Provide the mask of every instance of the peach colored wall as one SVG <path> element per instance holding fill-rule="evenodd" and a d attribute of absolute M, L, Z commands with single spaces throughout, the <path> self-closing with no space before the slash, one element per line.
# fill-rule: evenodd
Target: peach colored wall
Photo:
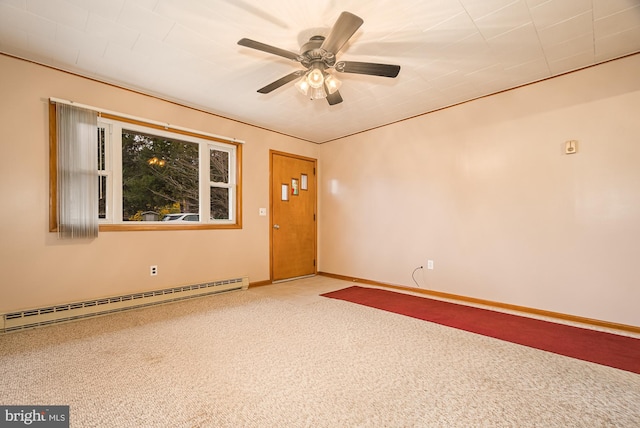
<path fill-rule="evenodd" d="M 248 275 L 251 282 L 269 280 L 269 219 L 258 215 L 259 207 L 269 207 L 269 148 L 317 158 L 317 145 L 222 118 L 9 57 L 0 55 L 0 204 L 0 312 L 200 282 Z M 243 157 L 243 230 L 133 232 L 102 232 L 96 240 L 81 242 L 64 242 L 48 231 L 48 97 L 68 99 L 81 103 L 202 131 L 244 140 Z M 158 277 L 149 277 L 149 265 L 159 265 Z"/>
<path fill-rule="evenodd" d="M 319 271 L 414 287 L 412 271 L 432 258 L 435 270 L 419 270 L 415 276 L 422 288 L 631 325 L 640 326 L 640 77 L 640 54 L 457 106 L 321 145 L 320 159 Z M 563 153 L 565 140 L 578 140 L 578 153 L 569 156 Z"/>

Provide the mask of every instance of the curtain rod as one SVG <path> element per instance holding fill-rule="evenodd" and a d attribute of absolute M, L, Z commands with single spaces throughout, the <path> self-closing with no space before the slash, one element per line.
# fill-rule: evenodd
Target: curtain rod
<path fill-rule="evenodd" d="M 50 102 L 69 105 L 94 111 L 98 113 L 102 113 L 137 121 L 164 127 L 166 129 L 172 129 L 201 135 L 214 138 L 221 140 L 235 143 L 244 144 L 244 140 L 238 140 L 234 138 L 222 136 L 183 127 L 162 122 L 139 117 L 109 110 L 83 104 L 68 100 L 51 97 L 49 97 Z"/>

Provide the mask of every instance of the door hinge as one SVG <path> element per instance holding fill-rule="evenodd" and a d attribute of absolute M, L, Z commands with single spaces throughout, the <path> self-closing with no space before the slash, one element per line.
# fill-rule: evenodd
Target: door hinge
<path fill-rule="evenodd" d="M 313 221 L 316 221 L 316 214 L 314 213 L 313 217 Z"/>
<path fill-rule="evenodd" d="M 313 263 L 314 268 L 316 265 L 316 261 L 314 258 Z"/>
<path fill-rule="evenodd" d="M 316 173 L 316 169 L 314 166 L 313 170 L 313 174 L 315 177 Z"/>

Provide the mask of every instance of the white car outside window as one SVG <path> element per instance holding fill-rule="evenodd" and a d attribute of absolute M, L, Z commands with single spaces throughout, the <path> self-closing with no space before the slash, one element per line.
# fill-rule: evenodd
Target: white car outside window
<path fill-rule="evenodd" d="M 199 221 L 199 214 L 187 213 L 180 213 L 178 214 L 169 214 L 165 215 L 162 221 L 179 222 L 195 222 Z"/>

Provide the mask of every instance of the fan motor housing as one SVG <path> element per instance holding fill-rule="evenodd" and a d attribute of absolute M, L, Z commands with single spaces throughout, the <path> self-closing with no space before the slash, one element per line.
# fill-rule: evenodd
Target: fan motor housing
<path fill-rule="evenodd" d="M 321 48 L 321 47 L 326 37 L 317 35 L 311 37 L 308 42 L 301 47 L 301 64 L 308 68 L 315 62 L 319 61 L 324 63 L 326 67 L 332 67 L 335 63 L 335 55 Z"/>

